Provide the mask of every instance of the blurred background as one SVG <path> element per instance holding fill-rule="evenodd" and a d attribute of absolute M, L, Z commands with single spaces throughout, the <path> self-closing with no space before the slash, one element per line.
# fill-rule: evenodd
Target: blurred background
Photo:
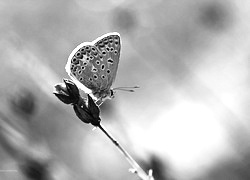
<path fill-rule="evenodd" d="M 84 124 L 76 118 L 71 107 L 63 104 L 52 94 L 54 85 L 61 82 L 63 78 L 69 78 L 64 69 L 68 56 L 77 45 L 85 41 L 91 41 L 106 33 L 115 31 L 121 33 L 122 45 L 120 63 L 114 87 L 139 85 L 141 87 L 134 93 L 118 92 L 113 100 L 105 102 L 101 107 L 102 122 L 118 140 L 131 154 L 145 170 L 153 168 L 155 180 L 250 180 L 250 121 L 249 116 L 250 98 L 249 94 L 250 42 L 250 3 L 246 0 L 237 1 L 231 0 L 178 0 L 172 1 L 156 0 L 152 1 L 148 0 L 75 0 L 71 1 L 27 0 L 0 1 L 0 99 L 0 179 L 7 180 L 28 179 L 49 180 L 79 179 L 94 180 L 101 179 L 108 180 L 124 179 L 137 180 L 136 176 L 128 172 L 129 165 L 108 139 L 97 129 L 92 132 L 92 126 Z"/>

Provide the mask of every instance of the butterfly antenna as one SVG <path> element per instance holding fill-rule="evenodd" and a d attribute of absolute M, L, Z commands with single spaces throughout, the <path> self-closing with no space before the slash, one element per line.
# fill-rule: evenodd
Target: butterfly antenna
<path fill-rule="evenodd" d="M 134 86 L 132 87 L 117 87 L 112 89 L 115 90 L 120 90 L 130 92 L 134 92 L 133 88 L 134 89 L 139 88 L 139 86 Z"/>

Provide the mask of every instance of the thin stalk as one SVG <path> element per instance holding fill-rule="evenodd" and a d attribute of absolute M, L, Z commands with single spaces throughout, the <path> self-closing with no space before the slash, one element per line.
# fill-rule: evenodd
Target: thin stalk
<path fill-rule="evenodd" d="M 138 164 L 126 150 L 121 146 L 117 140 L 116 141 L 114 137 L 112 137 L 112 136 L 101 123 L 100 123 L 98 127 L 103 131 L 101 132 L 105 132 L 104 133 L 113 143 L 120 151 L 125 157 L 126 159 L 130 164 L 133 168 L 134 172 L 135 173 L 143 180 L 153 180 L 153 179 L 152 175 L 148 175 Z"/>

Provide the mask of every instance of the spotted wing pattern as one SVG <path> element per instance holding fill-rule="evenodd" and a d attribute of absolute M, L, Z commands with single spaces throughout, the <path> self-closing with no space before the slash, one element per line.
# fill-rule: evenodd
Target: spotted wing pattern
<path fill-rule="evenodd" d="M 111 86 L 115 79 L 119 62 L 121 45 L 120 41 L 120 37 L 118 33 L 109 33 L 102 36 L 91 42 L 86 42 L 81 44 L 74 49 L 69 57 L 68 62 L 65 68 L 68 73 L 79 87 L 85 90 L 86 86 L 94 94 L 98 92 L 100 96 L 110 90 Z"/>

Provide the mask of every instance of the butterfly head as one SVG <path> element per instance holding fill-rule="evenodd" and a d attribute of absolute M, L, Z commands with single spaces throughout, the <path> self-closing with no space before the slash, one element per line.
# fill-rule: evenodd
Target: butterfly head
<path fill-rule="evenodd" d="M 118 87 L 109 89 L 105 91 L 102 91 L 98 93 L 92 94 L 99 99 L 103 99 L 101 100 L 103 101 L 107 99 L 111 99 L 115 97 L 116 90 L 118 90 L 130 92 L 134 92 L 134 90 L 132 89 L 139 88 L 138 86 L 133 86 L 135 87 Z"/>
<path fill-rule="evenodd" d="M 93 93 L 93 96 L 98 100 L 100 100 L 104 102 L 106 99 L 112 99 L 116 96 L 114 96 L 115 92 L 113 89 L 109 89 L 109 90 L 102 91 Z"/>
<path fill-rule="evenodd" d="M 139 88 L 139 86 L 135 86 L 131 87 L 121 87 L 111 88 L 106 90 L 98 91 L 100 92 L 95 92 L 93 93 L 92 91 L 93 98 L 96 99 L 96 102 L 99 101 L 102 103 L 106 100 L 109 99 L 113 99 L 115 96 L 116 90 L 118 90 L 130 92 L 134 92 L 135 87 L 136 88 Z"/>

